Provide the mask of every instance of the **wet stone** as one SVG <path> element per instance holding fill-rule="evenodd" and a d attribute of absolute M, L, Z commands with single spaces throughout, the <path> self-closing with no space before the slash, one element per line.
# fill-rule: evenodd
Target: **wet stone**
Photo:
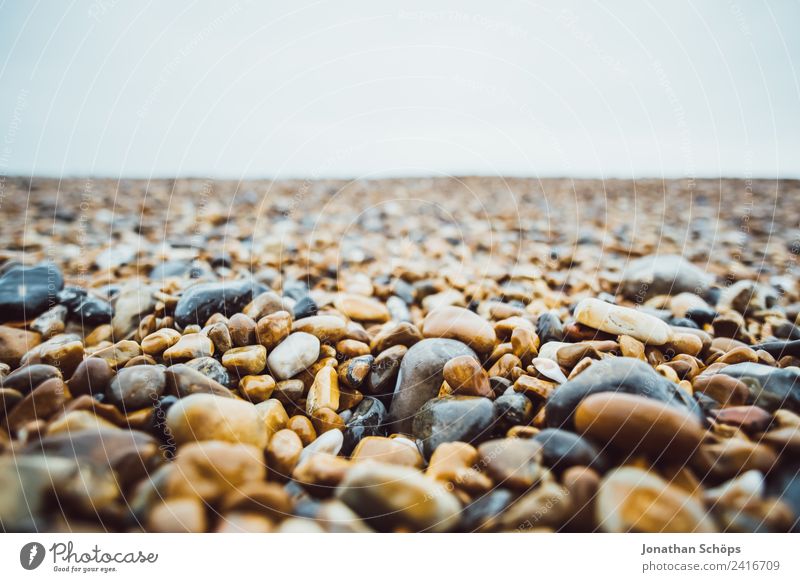
<path fill-rule="evenodd" d="M 622 293 L 629 299 L 642 301 L 657 295 L 675 295 L 685 292 L 702 294 L 708 289 L 710 282 L 709 276 L 700 268 L 690 263 L 680 255 L 653 255 L 636 259 L 629 264 L 622 275 L 621 288 Z"/>
<path fill-rule="evenodd" d="M 594 298 L 588 298 L 583 300 L 576 306 L 574 316 L 576 321 L 589 327 L 610 333 L 614 335 L 626 334 L 647 344 L 662 345 L 668 342 L 672 334 L 668 325 L 661 320 L 642 311 L 610 304 Z"/>
<path fill-rule="evenodd" d="M 459 356 L 448 361 L 443 368 L 443 373 L 444 379 L 452 389 L 453 393 L 468 396 L 494 397 L 494 394 L 489 383 L 488 375 L 477 360 L 470 356 Z"/>
<path fill-rule="evenodd" d="M 431 311 L 426 317 L 422 325 L 423 335 L 428 338 L 446 338 L 461 341 L 480 353 L 490 352 L 497 340 L 494 330 L 488 322 L 476 314 L 464 308 L 453 306 L 445 306 Z"/>
<path fill-rule="evenodd" d="M 256 295 L 267 290 L 263 285 L 250 281 L 228 281 L 217 283 L 199 283 L 190 287 L 182 294 L 175 310 L 175 320 L 178 325 L 183 326 L 194 324 L 204 325 L 208 318 L 215 313 L 220 313 L 229 316 L 241 311 L 252 299 Z"/>
<path fill-rule="evenodd" d="M 486 472 L 493 480 L 496 486 L 525 491 L 544 477 L 545 471 L 542 461 L 542 445 L 536 441 L 525 439 L 509 438 L 492 440 L 481 444 L 478 448 L 480 463 L 486 467 Z"/>
<path fill-rule="evenodd" d="M 315 301 L 309 296 L 304 296 L 297 302 L 293 308 L 293 318 L 297 320 L 317 315 L 319 308 Z"/>
<path fill-rule="evenodd" d="M 163 395 L 166 383 L 164 366 L 159 365 L 155 366 L 142 365 L 123 369 L 119 371 L 109 386 L 107 394 L 110 402 L 123 409 L 132 410 L 151 406 Z"/>
<path fill-rule="evenodd" d="M 214 345 L 208 337 L 199 333 L 190 333 L 180 337 L 180 339 L 171 347 L 164 351 L 163 356 L 164 360 L 170 363 L 176 363 L 185 362 L 195 358 L 206 357 L 213 355 L 214 351 Z"/>
<path fill-rule="evenodd" d="M 43 338 L 47 339 L 64 331 L 67 314 L 67 309 L 62 305 L 57 305 L 48 310 L 36 318 L 30 325 L 30 330 L 40 334 Z"/>
<path fill-rule="evenodd" d="M 375 358 L 365 386 L 366 391 L 374 395 L 382 395 L 393 392 L 396 387 L 401 365 L 408 351 L 407 347 L 399 345 L 387 349 L 379 354 Z"/>
<path fill-rule="evenodd" d="M 67 307 L 69 320 L 84 325 L 94 326 L 111 322 L 114 314 L 114 309 L 109 303 L 84 289 L 80 287 L 68 286 L 58 293 L 58 301 L 62 306 Z"/>
<path fill-rule="evenodd" d="M 38 333 L 0 325 L 0 362 L 14 368 L 20 365 L 22 358 L 30 351 L 40 344 L 42 336 Z"/>
<path fill-rule="evenodd" d="M 184 364 L 188 367 L 199 372 L 204 376 L 224 386 L 231 387 L 231 378 L 225 366 L 217 360 L 212 357 L 206 357 L 190 359 Z"/>
<path fill-rule="evenodd" d="M 414 345 L 406 352 L 401 364 L 389 412 L 396 432 L 409 434 L 416 414 L 427 401 L 437 395 L 444 377 L 443 368 L 448 361 L 458 356 L 465 355 L 476 357 L 474 352 L 462 342 L 450 339 L 426 339 Z M 379 364 L 376 359 L 376 369 Z"/>
<path fill-rule="evenodd" d="M 264 423 L 254 405 L 248 402 L 206 394 L 192 394 L 181 399 L 169 409 L 167 416 L 167 425 L 178 444 L 197 441 L 212 440 L 249 444 L 261 448 L 265 446 L 267 439 Z"/>
<path fill-rule="evenodd" d="M 786 368 L 782 369 L 755 363 L 747 362 L 727 366 L 722 369 L 721 373 L 741 380 L 747 384 L 750 389 L 749 401 L 771 412 L 783 407 L 800 413 L 800 368 Z"/>
<path fill-rule="evenodd" d="M 23 394 L 27 394 L 46 380 L 53 378 L 62 378 L 62 372 L 56 367 L 44 364 L 33 364 L 16 369 L 3 379 L 0 383 L 1 387 L 17 390 Z"/>
<path fill-rule="evenodd" d="M 168 392 L 181 398 L 193 394 L 201 393 L 208 394 L 212 394 L 223 397 L 232 398 L 233 394 L 228 388 L 210 377 L 186 364 L 176 364 L 167 368 L 165 372 L 166 385 Z"/>
<path fill-rule="evenodd" d="M 496 422 L 495 428 L 497 433 L 503 435 L 514 426 L 525 426 L 531 423 L 534 413 L 534 407 L 529 398 L 521 393 L 511 392 L 513 393 L 500 395 L 493 403 Z"/>
<path fill-rule="evenodd" d="M 43 264 L 29 267 L 20 265 L 12 267 L 4 272 L 0 278 L 0 322 L 13 321 L 20 321 L 32 319 L 41 314 L 58 303 L 57 293 L 64 287 L 64 279 L 60 270 L 54 265 Z"/>
<path fill-rule="evenodd" d="M 230 349 L 222 355 L 222 363 L 229 371 L 238 376 L 253 375 L 258 374 L 264 370 L 266 366 L 267 356 L 267 350 L 261 345 L 252 345 L 248 346 L 240 347 Z"/>
<path fill-rule="evenodd" d="M 385 407 L 378 399 L 367 397 L 356 407 L 351 418 L 346 424 L 343 434 L 343 442 L 342 451 L 344 455 L 349 455 L 360 441 L 364 438 L 372 436 L 384 436 L 387 428 L 385 422 L 387 414 Z"/>
<path fill-rule="evenodd" d="M 311 366 L 318 359 L 320 348 L 319 339 L 309 333 L 295 332 L 290 335 L 277 346 L 269 355 L 267 359 L 268 366 L 275 378 L 282 380 L 288 379 Z"/>
<path fill-rule="evenodd" d="M 440 444 L 456 441 L 475 443 L 490 437 L 494 419 L 494 410 L 491 400 L 479 397 L 453 396 L 428 400 L 413 417 L 411 434 L 422 443 L 422 451 L 428 459 Z"/>
<path fill-rule="evenodd" d="M 608 467 L 608 461 L 598 448 L 589 441 L 574 433 L 559 429 L 544 429 L 537 434 L 533 440 L 542 446 L 542 461 L 544 465 L 560 473 L 572 466 L 580 466 L 591 467 L 603 472 Z"/>

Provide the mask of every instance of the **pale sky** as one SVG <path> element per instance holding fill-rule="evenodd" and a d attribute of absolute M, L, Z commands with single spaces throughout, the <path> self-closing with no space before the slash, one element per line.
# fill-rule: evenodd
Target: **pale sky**
<path fill-rule="evenodd" d="M 800 177 L 800 2 L 793 0 L 563 2 L 559 1 L 417 1 L 398 3 L 366 1 L 190 2 L 20 0 L 0 2 L 0 175 L 171 177 L 363 177 L 458 174 L 600 177 L 687 176 Z"/>

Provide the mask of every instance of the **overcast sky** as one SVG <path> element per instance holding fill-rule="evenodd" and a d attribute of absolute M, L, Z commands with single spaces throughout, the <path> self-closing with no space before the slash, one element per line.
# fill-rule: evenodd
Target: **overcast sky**
<path fill-rule="evenodd" d="M 140 176 L 294 177 L 468 174 L 551 176 L 800 176 L 800 2 L 795 0 L 682 2 L 445 1 L 393 2 L 360 1 L 212 2 L 9 0 L 0 3 L 0 174 Z"/>

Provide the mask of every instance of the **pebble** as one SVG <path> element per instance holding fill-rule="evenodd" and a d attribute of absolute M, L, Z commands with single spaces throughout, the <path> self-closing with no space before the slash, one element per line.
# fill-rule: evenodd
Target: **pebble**
<path fill-rule="evenodd" d="M 160 356 L 164 351 L 173 346 L 182 338 L 181 334 L 176 330 L 169 328 L 164 328 L 151 333 L 141 340 L 141 348 L 143 353 L 153 356 Z"/>
<path fill-rule="evenodd" d="M 416 326 L 408 322 L 393 322 L 385 323 L 378 331 L 371 342 L 370 347 L 373 352 L 380 353 L 394 346 L 400 345 L 410 347 L 423 339 L 422 335 Z"/>
<path fill-rule="evenodd" d="M 253 319 L 242 313 L 237 313 L 229 318 L 227 325 L 231 342 L 234 347 L 241 347 L 251 345 L 256 343 L 256 323 Z"/>
<path fill-rule="evenodd" d="M 248 346 L 240 347 L 230 349 L 222 355 L 222 364 L 231 372 L 237 375 L 242 376 L 259 374 L 265 369 L 267 360 L 267 351 L 265 347 L 261 345 L 252 345 Z"/>
<path fill-rule="evenodd" d="M 312 365 L 319 358 L 320 348 L 320 341 L 314 335 L 303 332 L 294 332 L 283 341 L 268 355 L 267 362 L 270 370 L 275 378 L 282 380 L 289 379 Z"/>
<path fill-rule="evenodd" d="M 336 491 L 336 497 L 347 505 L 378 532 L 445 532 L 453 530 L 458 524 L 461 507 L 456 498 L 435 481 L 427 478 L 415 469 L 402 466 L 370 462 L 356 464 L 345 476 Z"/>
<path fill-rule="evenodd" d="M 542 446 L 542 461 L 544 465 L 559 473 L 571 467 L 577 466 L 590 467 L 602 472 L 607 468 L 608 462 L 603 453 L 591 442 L 574 433 L 565 430 L 548 428 L 541 431 L 532 439 Z"/>
<path fill-rule="evenodd" d="M 343 444 L 344 437 L 342 431 L 337 429 L 333 429 L 324 433 L 319 436 L 311 443 L 305 447 L 301 455 L 300 462 L 314 454 L 319 453 L 324 453 L 335 456 L 341 451 Z"/>
<path fill-rule="evenodd" d="M 172 394 L 182 397 L 198 393 L 211 394 L 222 397 L 233 398 L 233 393 L 225 386 L 199 371 L 191 367 L 187 364 L 174 364 L 166 369 L 165 376 L 167 391 Z"/>
<path fill-rule="evenodd" d="M 422 328 L 423 335 L 427 338 L 445 338 L 459 341 L 469 346 L 479 353 L 491 352 L 497 340 L 494 330 L 490 324 L 475 313 L 463 308 L 454 306 L 444 306 L 429 312 L 423 321 Z"/>
<path fill-rule="evenodd" d="M 380 353 L 374 360 L 366 383 L 364 387 L 368 392 L 374 395 L 379 395 L 390 394 L 396 389 L 398 376 L 400 371 L 401 365 L 408 351 L 407 347 L 399 345 L 387 349 Z"/>
<path fill-rule="evenodd" d="M 299 436 L 294 431 L 287 428 L 277 431 L 272 437 L 269 442 L 266 453 L 270 478 L 280 481 L 285 481 L 290 478 L 300 458 L 303 448 L 303 444 Z"/>
<path fill-rule="evenodd" d="M 331 315 L 318 315 L 294 321 L 291 329 L 293 333 L 301 332 L 315 336 L 319 341 L 324 342 L 334 343 L 344 338 L 347 334 L 347 325 L 344 319 L 340 317 Z"/>
<path fill-rule="evenodd" d="M 306 412 L 311 415 L 317 410 L 321 408 L 328 408 L 334 411 L 339 410 L 340 398 L 340 393 L 338 383 L 338 377 L 335 368 L 329 366 L 325 366 L 316 374 L 312 385 L 307 396 Z"/>
<path fill-rule="evenodd" d="M 158 533 L 202 533 L 206 531 L 207 525 L 205 506 L 200 500 L 191 498 L 180 498 L 165 501 L 153 508 L 148 517 L 147 524 L 147 531 Z"/>
<path fill-rule="evenodd" d="M 480 471 L 480 459 L 477 449 L 469 444 L 461 442 L 454 442 L 441 444 L 432 455 L 425 475 L 443 484 L 450 490 L 464 491 L 468 495 L 481 495 L 492 489 L 493 484 L 490 478 Z"/>
<path fill-rule="evenodd" d="M 772 423 L 772 415 L 763 409 L 757 406 L 731 406 L 718 410 L 715 415 L 715 420 L 720 423 L 738 427 L 749 433 L 756 433 L 766 431 Z"/>
<path fill-rule="evenodd" d="M 378 436 L 369 436 L 360 440 L 351 455 L 351 460 L 361 462 L 369 460 L 384 463 L 420 468 L 424 466 L 424 459 L 415 445 L 406 439 L 398 438 L 394 439 Z"/>
<path fill-rule="evenodd" d="M 635 532 L 642 533 L 714 533 L 718 531 L 711 517 L 707 514 L 700 501 L 681 489 L 668 483 L 654 473 L 633 467 L 623 467 L 612 471 L 601 481 L 596 498 L 595 509 L 597 522 L 602 531 L 613 533 Z"/>
<path fill-rule="evenodd" d="M 175 320 L 178 325 L 184 327 L 191 324 L 205 325 L 205 323 L 213 314 L 218 313 L 229 316 L 241 311 L 255 296 L 267 290 L 263 285 L 245 280 L 208 283 L 198 283 L 185 290 L 181 296 L 175 309 Z"/>
<path fill-rule="evenodd" d="M 258 319 L 256 326 L 256 337 L 258 342 L 269 350 L 273 349 L 280 343 L 289 336 L 292 330 L 292 317 L 287 311 L 281 310 Z"/>
<path fill-rule="evenodd" d="M 0 325 L 0 362 L 14 368 L 19 366 L 23 356 L 41 343 L 41 335 L 38 333 Z"/>
<path fill-rule="evenodd" d="M 452 389 L 453 393 L 468 396 L 494 397 L 494 394 L 490 386 L 488 375 L 477 360 L 470 356 L 459 356 L 448 361 L 443 368 L 443 373 L 444 379 Z"/>
<path fill-rule="evenodd" d="M 80 287 L 68 286 L 58 293 L 58 303 L 67 309 L 69 320 L 87 326 L 95 326 L 111 322 L 114 314 L 114 309 L 108 302 Z"/>
<path fill-rule="evenodd" d="M 166 386 L 165 369 L 162 365 L 142 365 L 123 369 L 118 372 L 108 387 L 107 394 L 109 401 L 124 410 L 134 410 L 153 405 L 163 394 Z"/>
<path fill-rule="evenodd" d="M 30 331 L 40 334 L 42 338 L 47 339 L 64 332 L 66 326 L 67 308 L 62 305 L 56 305 L 38 316 L 30 325 Z"/>
<path fill-rule="evenodd" d="M 448 361 L 458 356 L 465 355 L 476 357 L 474 352 L 464 343 L 451 339 L 426 339 L 409 348 L 402 359 L 389 411 L 394 432 L 410 434 L 415 415 L 426 402 L 437 395 L 444 377 L 443 368 Z M 376 360 L 376 368 L 380 356 Z"/>
<path fill-rule="evenodd" d="M 243 315 L 256 321 L 284 309 L 284 302 L 278 294 L 272 291 L 265 291 L 255 296 L 242 310 Z"/>
<path fill-rule="evenodd" d="M 182 336 L 172 347 L 165 350 L 163 354 L 164 360 L 173 363 L 185 362 L 192 359 L 202 357 L 207 357 L 214 354 L 214 345 L 208 337 L 200 333 L 190 333 Z"/>
<path fill-rule="evenodd" d="M 575 425 L 578 432 L 599 443 L 608 444 L 629 454 L 645 454 L 658 461 L 684 462 L 695 454 L 703 440 L 704 431 L 696 415 L 689 411 L 646 397 L 623 393 L 603 392 L 586 397 L 579 405 L 575 414 Z"/>
<path fill-rule="evenodd" d="M 61 378 L 51 378 L 44 381 L 27 395 L 11 410 L 7 413 L 4 423 L 11 431 L 15 432 L 26 424 L 36 420 L 47 420 L 65 411 L 65 405 L 70 400 L 71 395 L 66 385 Z"/>
<path fill-rule="evenodd" d="M 559 387 L 545 405 L 547 425 L 554 428 L 571 428 L 574 411 L 583 399 L 593 394 L 612 391 L 644 396 L 669 405 L 681 410 L 689 410 L 699 415 L 699 408 L 693 399 L 676 385 L 657 373 L 645 363 L 631 358 L 613 358 L 594 363 L 579 375 Z"/>
<path fill-rule="evenodd" d="M 340 365 L 338 374 L 340 384 L 348 388 L 355 390 L 361 388 L 365 382 L 372 369 L 375 358 L 371 355 L 355 357 Z"/>
<path fill-rule="evenodd" d="M 375 398 L 367 397 L 355 408 L 352 417 L 346 424 L 343 434 L 343 442 L 342 451 L 345 455 L 349 455 L 361 440 L 368 437 L 384 436 L 386 432 L 386 424 L 387 410 L 381 401 Z"/>
<path fill-rule="evenodd" d="M 56 367 L 44 364 L 33 364 L 24 367 L 18 368 L 0 381 L 0 386 L 17 390 L 23 394 L 28 394 L 39 385 L 46 380 L 53 378 L 62 378 L 62 372 Z"/>
<path fill-rule="evenodd" d="M 283 405 L 277 399 L 269 399 L 255 405 L 255 408 L 262 425 L 265 429 L 267 441 L 280 430 L 285 429 L 289 421 L 289 417 Z"/>
<path fill-rule="evenodd" d="M 576 321 L 589 327 L 607 332 L 614 335 L 626 334 L 648 345 L 662 345 L 668 342 L 672 334 L 670 327 L 659 319 L 642 311 L 615 305 L 593 298 L 588 298 L 581 301 L 575 308 L 574 315 Z"/>
<path fill-rule="evenodd" d="M 487 441 L 478 447 L 479 463 L 485 466 L 486 472 L 493 479 L 495 487 L 504 487 L 521 491 L 527 490 L 542 479 L 545 475 L 546 471 L 542 463 L 542 445 L 537 441 L 526 439 L 508 438 Z"/>
<path fill-rule="evenodd" d="M 126 338 L 139 327 L 141 320 L 154 310 L 157 302 L 153 295 L 158 291 L 157 287 L 141 284 L 137 282 L 132 282 L 121 289 L 114 303 L 114 314 L 111 322 L 115 338 L 122 339 Z"/>
<path fill-rule="evenodd" d="M 248 400 L 256 404 L 264 401 L 270 399 L 276 387 L 276 382 L 270 375 L 247 375 L 241 378 L 238 388 L 240 393 Z"/>
<path fill-rule="evenodd" d="M 116 369 L 122 367 L 132 359 L 141 355 L 141 348 L 137 342 L 130 340 L 123 340 L 112 345 L 94 352 L 91 357 L 104 359 L 112 368 Z M 71 342 L 71 344 L 80 344 L 79 339 L 75 342 Z M 81 345 L 81 353 L 83 352 Z"/>
<path fill-rule="evenodd" d="M 259 412 L 253 404 L 235 399 L 225 398 L 210 394 L 195 393 L 184 397 L 169 409 L 166 422 L 175 440 L 179 444 L 197 441 L 212 440 L 249 444 L 262 450 L 267 443 L 267 432 Z"/>
<path fill-rule="evenodd" d="M 486 398 L 461 396 L 432 399 L 425 403 L 413 417 L 411 434 L 422 443 L 422 449 L 425 457 L 429 458 L 440 444 L 455 441 L 474 443 L 489 438 L 494 420 L 494 408 L 491 401 Z"/>
<path fill-rule="evenodd" d="M 356 321 L 373 322 L 384 322 L 390 319 L 390 313 L 386 306 L 382 303 L 372 298 L 354 294 L 339 294 L 334 301 L 334 307 L 348 317 Z"/>
<path fill-rule="evenodd" d="M 319 308 L 315 301 L 309 296 L 304 296 L 297 302 L 293 308 L 292 313 L 293 318 L 297 320 L 317 315 Z"/>
<path fill-rule="evenodd" d="M 185 363 L 186 366 L 201 373 L 204 376 L 224 386 L 228 387 L 232 385 L 230 375 L 224 365 L 212 357 L 204 356 L 205 357 L 195 358 L 190 360 Z"/>
<path fill-rule="evenodd" d="M 57 295 L 64 285 L 64 279 L 62 273 L 56 266 L 47 264 L 32 266 L 25 266 L 19 265 L 11 267 L 0 276 L 0 322 L 32 320 L 58 303 Z"/>
<path fill-rule="evenodd" d="M 287 428 L 295 432 L 301 440 L 303 447 L 305 447 L 312 443 L 317 437 L 317 435 L 312 423 L 306 416 L 296 415 L 291 417 L 287 423 Z"/>

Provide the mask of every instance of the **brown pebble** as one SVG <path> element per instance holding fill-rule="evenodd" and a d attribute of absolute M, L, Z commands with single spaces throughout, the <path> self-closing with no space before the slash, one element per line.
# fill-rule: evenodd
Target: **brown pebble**
<path fill-rule="evenodd" d="M 287 424 L 287 428 L 295 432 L 301 440 L 303 447 L 307 446 L 317 438 L 317 433 L 311 421 L 308 417 L 300 415 L 295 415 L 290 418 Z"/>
<path fill-rule="evenodd" d="M 300 438 L 294 431 L 287 428 L 280 430 L 273 435 L 269 442 L 266 452 L 270 478 L 277 481 L 285 481 L 290 478 L 303 450 L 303 444 Z"/>

